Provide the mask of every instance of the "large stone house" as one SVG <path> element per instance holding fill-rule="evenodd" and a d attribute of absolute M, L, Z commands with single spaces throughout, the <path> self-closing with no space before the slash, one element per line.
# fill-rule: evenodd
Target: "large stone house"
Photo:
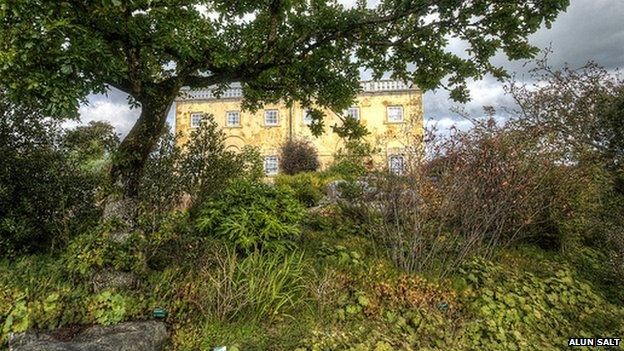
<path fill-rule="evenodd" d="M 290 108 L 283 104 L 270 104 L 255 112 L 241 110 L 242 91 L 240 87 L 233 86 L 216 99 L 211 89 L 195 90 L 184 90 L 176 102 L 176 131 L 181 133 L 182 144 L 192 129 L 197 127 L 205 114 L 212 114 L 217 124 L 221 126 L 226 136 L 226 146 L 234 150 L 239 150 L 246 145 L 257 147 L 264 157 L 266 174 L 270 177 L 279 173 L 279 150 L 282 143 L 290 138 L 304 138 L 310 140 L 317 149 L 321 164 L 323 168 L 331 163 L 335 154 L 344 144 L 343 140 L 331 130 L 331 125 L 343 123 L 335 112 L 326 110 L 325 131 L 320 137 L 313 137 L 309 128 L 310 119 L 306 110 L 296 103 Z M 373 167 L 386 168 L 399 172 L 405 167 L 408 151 L 423 133 L 422 91 L 398 81 L 383 80 L 361 82 L 361 90 L 352 107 L 339 113 L 355 118 L 367 128 L 370 133 L 365 138 L 376 150 L 373 156 Z"/>

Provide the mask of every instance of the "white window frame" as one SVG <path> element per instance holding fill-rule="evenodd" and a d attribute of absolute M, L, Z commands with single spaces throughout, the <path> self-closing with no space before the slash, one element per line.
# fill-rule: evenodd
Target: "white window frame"
<path fill-rule="evenodd" d="M 278 174 L 279 166 L 279 161 L 278 156 L 274 155 L 269 155 L 264 157 L 264 169 L 265 175 L 269 176 L 273 176 Z M 269 168 L 269 162 L 271 162 L 271 166 Z"/>
<path fill-rule="evenodd" d="M 406 165 L 405 159 L 404 155 L 397 154 L 393 154 L 388 156 L 388 167 L 390 172 L 394 174 L 401 175 L 405 171 Z M 400 159 L 400 167 L 395 167 L 396 163 L 395 159 Z"/>
<path fill-rule="evenodd" d="M 203 118 L 203 113 L 199 112 L 192 112 L 190 115 L 190 127 L 193 128 L 198 128 L 201 124 L 201 122 Z M 197 117 L 197 121 L 195 123 L 195 117 Z"/>
<path fill-rule="evenodd" d="M 265 126 L 278 126 L 279 124 L 279 110 L 275 109 L 269 109 L 265 110 L 264 122 Z M 275 113 L 275 122 L 269 122 L 268 119 L 269 115 L 273 113 Z"/>
<path fill-rule="evenodd" d="M 241 116 L 240 111 L 236 111 L 235 110 L 231 111 L 227 111 L 226 114 L 226 126 L 229 127 L 239 127 L 241 124 Z M 236 116 L 236 120 L 237 122 L 235 124 L 231 123 L 230 118 L 232 116 Z"/>
<path fill-rule="evenodd" d="M 303 112 L 303 124 L 306 125 L 311 125 L 313 122 L 313 120 L 311 116 L 311 109 L 304 109 Z"/>
<path fill-rule="evenodd" d="M 353 118 L 357 121 L 360 121 L 360 108 L 356 106 L 352 106 L 345 110 L 345 115 L 349 117 Z"/>
<path fill-rule="evenodd" d="M 404 109 L 402 105 L 393 105 L 391 106 L 387 106 L 387 122 L 390 123 L 403 123 L 405 119 L 404 116 Z M 400 119 L 396 119 L 394 118 L 395 114 L 393 111 L 400 111 Z"/>

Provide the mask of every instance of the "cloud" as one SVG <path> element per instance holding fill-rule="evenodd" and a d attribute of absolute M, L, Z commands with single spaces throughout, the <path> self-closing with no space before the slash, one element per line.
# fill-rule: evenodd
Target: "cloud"
<path fill-rule="evenodd" d="M 91 121 L 95 121 L 104 120 L 109 122 L 123 138 L 130 130 L 138 117 L 140 113 L 140 109 L 131 109 L 126 99 L 115 94 L 107 95 L 93 95 L 89 97 L 89 103 L 80 107 L 79 111 L 81 118 L 80 124 L 86 124 Z M 66 126 L 70 127 L 74 126 L 78 123 L 71 122 Z"/>
<path fill-rule="evenodd" d="M 581 66 L 590 59 L 610 70 L 624 68 L 624 27 L 621 22 L 624 17 L 624 1 L 620 0 L 573 0 L 565 13 L 560 14 L 550 29 L 544 27 L 528 38 L 531 43 L 541 49 L 551 48 L 553 53 L 549 55 L 549 64 L 557 68 L 567 63 L 575 67 Z M 469 83 L 472 101 L 460 107 L 475 117 L 483 114 L 482 106 L 490 105 L 496 108 L 514 106 L 510 97 L 504 95 L 503 84 L 491 77 L 485 77 L 482 81 Z M 462 118 L 451 111 L 451 108 L 460 106 L 450 100 L 448 93 L 443 90 L 424 93 L 425 120 L 444 121 L 440 126 L 450 125 L 447 121 L 458 121 Z M 532 66 L 525 61 L 509 61 L 504 54 L 500 53 L 493 58 L 492 63 L 497 66 L 502 66 L 510 73 L 514 73 L 519 80 L 528 80 L 527 71 Z M 452 39 L 449 44 L 449 50 L 459 54 L 465 49 L 465 44 L 458 40 Z M 504 119 L 505 115 L 498 115 L 499 119 Z"/>
<path fill-rule="evenodd" d="M 569 8 L 557 18 L 551 29 L 543 28 L 529 38 L 531 43 L 543 49 L 550 46 L 553 51 L 549 58 L 553 67 L 560 67 L 566 62 L 578 67 L 590 59 L 611 70 L 624 67 L 624 27 L 621 22 L 624 17 L 624 0 L 572 0 Z M 127 104 L 126 95 L 118 91 L 112 90 L 108 96 L 94 95 L 89 98 L 90 104 L 80 109 L 83 122 L 99 119 L 109 120 L 116 128 L 118 132 L 124 135 L 128 132 L 139 114 L 139 110 L 130 110 Z M 482 115 L 482 106 L 491 105 L 495 107 L 508 106 L 513 102 L 504 95 L 502 84 L 491 77 L 486 77 L 481 81 L 469 83 L 472 101 L 462 107 L 469 113 L 475 116 Z M 459 105 L 451 101 L 446 91 L 440 90 L 433 92 L 427 92 L 424 96 L 425 119 L 439 121 L 441 126 L 450 126 L 451 121 L 462 121 L 461 117 L 449 110 Z M 521 80 L 526 76 L 527 68 L 524 61 L 510 62 L 502 53 L 492 59 L 493 64 L 504 67 L 511 73 L 516 73 Z M 458 40 L 452 39 L 449 45 L 451 52 L 462 53 L 465 49 L 465 44 Z M 355 5 L 355 0 L 343 0 L 343 4 L 350 6 Z M 174 122 L 174 108 L 169 114 L 168 123 Z M 377 3 L 377 0 L 369 0 L 369 5 Z M 370 72 L 363 72 L 364 78 Z"/>

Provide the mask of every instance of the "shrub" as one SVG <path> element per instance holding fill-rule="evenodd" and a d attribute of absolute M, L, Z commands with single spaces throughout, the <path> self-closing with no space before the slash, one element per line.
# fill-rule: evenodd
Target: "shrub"
<path fill-rule="evenodd" d="M 387 175 L 376 177 L 377 200 L 369 205 L 371 227 L 378 242 L 388 249 L 391 257 L 400 267 L 411 272 L 428 272 L 443 276 L 451 272 L 467 259 L 475 255 L 490 257 L 499 250 L 522 241 L 537 227 L 553 205 L 551 196 L 557 184 L 549 182 L 557 166 L 558 154 L 541 148 L 539 138 L 510 127 L 499 127 L 492 120 L 476 124 L 471 131 L 452 134 L 449 138 L 430 145 L 430 159 L 416 155 L 414 164 L 409 166 L 404 176 Z"/>
<path fill-rule="evenodd" d="M 296 140 L 290 139 L 281 146 L 279 162 L 280 160 L 280 168 L 282 172 L 288 175 L 293 175 L 302 172 L 315 172 L 320 166 L 316 150 L 310 142 L 302 139 Z"/>
<path fill-rule="evenodd" d="M 79 157 L 72 157 L 75 150 L 63 146 L 63 134 L 59 125 L 40 116 L 39 112 L 26 107 L 9 104 L 4 100 L 0 91 L 0 234 L 0 256 L 16 254 L 47 251 L 63 246 L 70 240 L 72 233 L 81 231 L 98 221 L 100 212 L 95 204 L 99 188 L 103 187 L 105 170 L 103 167 L 90 167 Z"/>
<path fill-rule="evenodd" d="M 212 235 L 229 240 L 236 248 L 248 253 L 262 249 L 282 251 L 292 246 L 292 240 L 299 236 L 300 230 L 298 225 L 304 214 L 303 207 L 298 203 L 290 189 L 279 187 L 273 187 L 262 183 L 246 181 L 237 181 L 203 205 L 197 221 L 197 227 L 202 233 Z"/>
<path fill-rule="evenodd" d="M 324 188 L 323 183 L 315 173 L 299 173 L 295 175 L 279 175 L 274 178 L 275 185 L 288 187 L 293 191 L 295 196 L 299 202 L 308 207 L 315 206 L 324 194 Z"/>
<path fill-rule="evenodd" d="M 114 229 L 114 223 L 109 223 L 97 227 L 90 232 L 77 236 L 71 241 L 63 255 L 65 267 L 70 275 L 78 279 L 91 278 L 93 273 L 109 270 L 138 273 L 145 273 L 146 270 L 144 248 L 146 243 L 144 238 L 138 233 L 132 233 L 129 237 L 122 241 L 111 240 L 106 234 Z"/>
<path fill-rule="evenodd" d="M 349 180 L 353 180 L 363 175 L 373 167 L 372 155 L 375 151 L 371 145 L 359 139 L 347 140 L 344 147 L 339 150 L 334 156 L 334 161 L 327 170 L 323 172 L 325 176 L 329 176 L 338 177 Z"/>
<path fill-rule="evenodd" d="M 139 195 L 140 222 L 145 230 L 149 233 L 157 231 L 161 221 L 174 209 L 184 209 L 190 207 L 194 214 L 197 206 L 232 182 L 242 179 L 257 180 L 263 177 L 262 161 L 259 153 L 255 148 L 245 147 L 239 154 L 225 149 L 224 134 L 209 114 L 203 120 L 199 128 L 191 133 L 187 142 L 181 148 L 176 137 L 169 130 L 162 136 L 156 149 L 150 154 L 140 186 Z"/>

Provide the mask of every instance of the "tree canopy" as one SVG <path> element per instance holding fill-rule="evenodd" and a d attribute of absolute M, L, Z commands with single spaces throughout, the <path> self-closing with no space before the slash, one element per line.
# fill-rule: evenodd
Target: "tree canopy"
<path fill-rule="evenodd" d="M 118 173 L 133 169 L 127 176 L 136 177 L 164 129 L 167 111 L 183 85 L 195 88 L 216 85 L 221 91 L 233 82 L 240 82 L 244 93 L 243 107 L 253 109 L 277 100 L 300 101 L 303 105 L 341 110 L 348 107 L 359 89 L 360 69 L 370 69 L 376 78 L 388 73 L 394 78 L 412 82 L 424 90 L 445 87 L 451 90 L 453 99 L 467 99 L 466 80 L 489 74 L 500 77 L 505 74 L 504 69 L 491 65 L 490 58 L 501 50 L 511 59 L 529 58 L 538 51 L 527 42 L 527 36 L 544 24 L 549 27 L 557 14 L 568 6 L 569 0 L 496 1 L 476 0 L 382 0 L 372 7 L 360 0 L 350 7 L 336 1 L 304 0 L 131 0 L 67 1 L 15 0 L 0 0 L 0 84 L 10 98 L 42 109 L 47 115 L 65 118 L 78 116 L 77 107 L 92 93 L 103 93 L 111 86 L 128 93 L 132 104 L 143 107 L 141 116 L 126 139 L 121 143 Z M 449 41 L 454 38 L 466 43 L 465 56 L 448 51 Z M 322 126 L 322 114 L 313 114 L 315 127 Z"/>

